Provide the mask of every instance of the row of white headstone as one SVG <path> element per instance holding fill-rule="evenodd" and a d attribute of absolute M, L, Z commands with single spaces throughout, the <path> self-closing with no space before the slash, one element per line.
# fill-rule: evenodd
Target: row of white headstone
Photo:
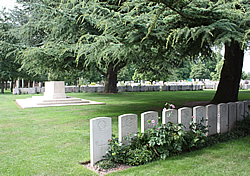
<path fill-rule="evenodd" d="M 203 123 L 203 125 L 209 126 L 209 130 L 208 135 L 212 135 L 218 133 L 225 133 L 233 129 L 235 121 L 240 121 L 249 114 L 250 101 L 240 101 L 235 103 L 223 103 L 216 105 L 211 104 L 206 106 L 197 106 L 192 108 L 186 107 L 181 108 L 177 110 L 175 109 L 171 109 L 163 110 L 162 115 L 162 123 L 165 124 L 168 122 L 177 123 L 182 123 L 185 127 L 184 131 L 189 131 L 189 126 L 192 119 L 196 123 Z M 92 167 L 97 161 L 101 160 L 106 153 L 108 146 L 108 142 L 111 138 L 112 134 L 112 119 L 108 117 L 99 117 L 90 120 L 90 143 L 91 163 Z M 119 135 L 119 141 L 122 143 L 127 144 L 127 141 L 123 140 L 123 137 L 133 133 L 138 133 L 138 123 L 136 114 L 125 114 L 118 117 Z M 141 132 L 145 131 L 149 128 L 153 128 L 154 124 L 158 124 L 158 118 L 159 120 L 158 112 L 153 111 L 149 111 L 141 114 Z M 155 123 L 148 123 L 148 121 L 152 121 Z"/>
<path fill-rule="evenodd" d="M 157 91 L 188 91 L 203 90 L 203 85 L 166 85 L 162 86 L 158 85 L 150 85 L 146 86 L 117 86 L 118 92 L 138 92 Z M 74 93 L 85 92 L 103 92 L 104 90 L 104 86 L 84 86 L 80 87 L 74 86 L 65 86 L 65 93 L 69 93 L 76 92 Z M 21 88 L 16 88 L 18 87 L 14 88 L 13 89 L 13 94 L 29 94 L 44 93 L 45 89 L 44 87 Z"/>

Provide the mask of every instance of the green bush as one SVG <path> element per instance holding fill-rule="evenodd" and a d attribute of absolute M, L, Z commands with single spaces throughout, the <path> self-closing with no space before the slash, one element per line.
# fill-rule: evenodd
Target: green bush
<path fill-rule="evenodd" d="M 154 151 L 156 156 L 162 158 L 160 159 L 165 159 L 170 156 L 178 154 L 182 152 L 185 141 L 184 137 L 186 134 L 183 129 L 185 127 L 181 124 L 174 124 L 169 122 L 169 123 L 158 126 L 148 130 L 147 132 L 149 136 L 150 140 L 148 142 L 149 147 Z"/>
<path fill-rule="evenodd" d="M 236 139 L 242 136 L 246 136 L 250 134 L 250 118 L 248 117 L 241 121 L 235 123 L 235 128 L 227 134 L 218 134 L 211 136 L 206 137 L 207 131 L 208 133 L 207 127 L 201 124 L 197 124 L 192 121 L 190 123 L 189 131 L 184 131 L 184 126 L 181 124 L 174 124 L 170 122 L 158 126 L 156 125 L 151 129 L 149 129 L 143 133 L 131 134 L 123 138 L 129 142 L 127 146 L 118 142 L 118 138 L 113 135 L 111 140 L 109 140 L 109 148 L 104 157 L 108 160 L 115 163 L 121 163 L 131 165 L 141 165 L 150 162 L 154 160 L 162 159 L 164 160 L 168 157 L 180 154 L 187 151 L 191 151 L 195 150 L 221 142 L 228 141 L 226 140 Z M 150 120 L 149 123 L 153 123 Z"/>
<path fill-rule="evenodd" d="M 126 164 L 131 165 L 139 165 L 143 164 L 159 159 L 165 159 L 170 156 L 177 155 L 192 148 L 200 148 L 205 142 L 204 138 L 206 137 L 205 133 L 208 131 L 204 130 L 207 127 L 199 127 L 202 125 L 198 125 L 192 122 L 190 124 L 191 129 L 190 132 L 185 132 L 183 124 L 175 124 L 168 122 L 167 124 L 163 124 L 159 126 L 155 126 L 151 129 L 149 129 L 144 133 L 131 134 L 123 138 L 129 141 L 129 145 L 125 145 L 118 142 L 118 138 L 113 135 L 112 140 L 109 141 L 109 148 L 105 157 L 107 159 L 113 162 Z"/>
<path fill-rule="evenodd" d="M 189 127 L 190 131 L 186 133 L 188 134 L 184 136 L 185 140 L 185 147 L 184 145 L 185 151 L 189 151 L 196 150 L 205 146 L 206 146 L 206 140 L 207 136 L 206 135 L 208 131 L 208 130 L 207 126 L 205 126 L 201 123 L 194 123 L 194 121 L 192 120 Z M 203 122 L 204 120 L 200 121 Z"/>
<path fill-rule="evenodd" d="M 112 134 L 112 139 L 109 140 L 109 146 L 110 146 L 108 150 L 106 152 L 105 158 L 106 158 L 111 161 L 118 163 L 126 163 L 126 153 L 128 150 L 128 146 L 123 145 L 125 144 L 120 144 L 117 137 L 116 136 Z"/>

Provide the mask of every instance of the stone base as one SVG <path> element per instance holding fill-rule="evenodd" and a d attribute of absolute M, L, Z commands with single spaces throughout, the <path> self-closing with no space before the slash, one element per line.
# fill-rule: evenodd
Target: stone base
<path fill-rule="evenodd" d="M 63 99 L 47 99 L 47 97 L 43 96 L 33 96 L 32 98 L 22 99 L 16 99 L 15 103 L 16 102 L 21 108 L 26 108 L 43 107 L 58 106 L 62 106 L 79 105 L 89 105 L 102 104 L 106 104 L 104 103 L 87 100 L 81 99 L 79 98 L 67 97 Z"/>

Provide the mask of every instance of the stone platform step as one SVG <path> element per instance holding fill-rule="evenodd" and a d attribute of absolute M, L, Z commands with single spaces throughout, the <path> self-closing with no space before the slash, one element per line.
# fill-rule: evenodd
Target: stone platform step
<path fill-rule="evenodd" d="M 100 104 L 104 104 L 106 103 L 92 101 L 78 98 L 70 97 L 64 98 L 66 99 L 46 99 L 46 97 L 42 96 L 33 96 L 32 98 L 22 99 L 17 99 L 15 102 L 20 106 L 18 107 L 24 108 L 41 107 L 58 106 L 62 106 L 79 105 L 89 105 Z"/>
<path fill-rule="evenodd" d="M 72 104 L 85 103 L 89 103 L 89 101 L 88 100 L 84 100 L 79 98 L 74 98 L 68 97 L 65 99 L 58 99 L 42 100 L 37 102 L 37 105 L 44 105 L 49 104 L 47 105 L 52 104 Z"/>

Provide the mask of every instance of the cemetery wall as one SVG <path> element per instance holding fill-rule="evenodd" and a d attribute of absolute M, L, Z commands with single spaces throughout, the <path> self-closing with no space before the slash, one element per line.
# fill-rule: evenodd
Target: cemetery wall
<path fill-rule="evenodd" d="M 140 85 L 135 83 L 132 85 L 126 85 L 124 86 L 120 85 L 116 88 L 118 88 L 118 92 L 140 92 L 159 91 L 193 91 L 198 90 L 211 89 L 216 90 L 218 86 L 218 82 L 208 82 L 196 84 L 187 83 L 179 82 L 173 82 L 168 84 L 160 85 Z M 103 92 L 104 90 L 104 86 L 96 85 L 94 86 L 83 86 L 79 87 L 73 86 L 65 86 L 65 93 L 69 93 L 73 92 L 77 93 L 82 92 Z M 44 87 L 33 87 L 31 88 L 13 88 L 13 94 L 33 94 L 44 93 L 45 90 Z M 241 88 L 244 90 L 250 89 L 250 84 L 241 84 Z"/>
<path fill-rule="evenodd" d="M 213 135 L 217 133 L 226 133 L 232 130 L 235 122 L 243 120 L 244 116 L 248 116 L 250 112 L 250 100 L 244 101 L 225 103 L 217 104 L 219 105 L 210 104 L 206 106 L 197 106 L 192 108 L 188 107 L 184 107 L 179 109 L 164 109 L 161 114 L 162 124 L 165 124 L 169 122 L 176 123 L 181 123 L 187 128 L 184 128 L 185 131 L 189 131 L 189 125 L 192 120 L 196 123 L 201 123 L 206 126 L 208 126 L 209 131 L 207 135 Z M 107 147 L 112 134 L 112 125 L 110 117 L 98 117 L 90 120 L 90 143 L 91 163 L 92 167 L 97 161 L 101 160 L 106 153 Z M 122 138 L 128 134 L 137 133 L 138 131 L 138 127 L 137 114 L 122 114 L 118 118 L 119 141 L 125 144 L 129 143 Z M 141 132 L 143 132 L 150 128 L 152 128 L 158 123 L 159 117 L 158 112 L 154 111 L 149 111 L 141 113 Z M 150 121 L 152 123 L 147 123 Z"/>
<path fill-rule="evenodd" d="M 159 91 L 188 91 L 203 90 L 203 85 L 166 85 L 162 86 L 158 85 L 148 85 L 146 86 L 118 86 L 118 92 L 140 92 Z M 65 86 L 65 93 L 69 93 L 73 92 L 77 93 L 82 92 L 103 92 L 104 90 L 104 86 L 83 86 L 79 87 L 73 86 Z M 31 94 L 44 93 L 45 89 L 44 87 L 40 88 L 41 87 L 34 87 L 32 88 L 13 88 L 13 94 Z"/>

